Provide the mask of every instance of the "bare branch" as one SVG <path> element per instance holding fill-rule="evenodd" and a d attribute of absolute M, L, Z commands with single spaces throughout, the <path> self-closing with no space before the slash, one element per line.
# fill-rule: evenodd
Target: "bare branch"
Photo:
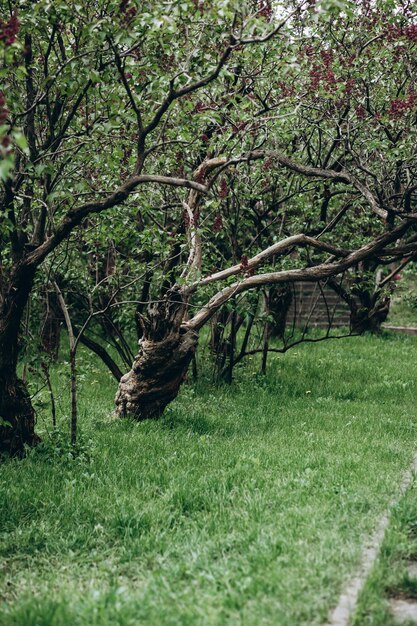
<path fill-rule="evenodd" d="M 187 326 L 195 330 L 199 330 L 225 302 L 237 294 L 263 285 L 287 282 L 309 281 L 313 282 L 339 274 L 363 260 L 381 251 L 389 244 L 401 237 L 417 220 L 409 220 L 403 222 L 395 228 L 356 250 L 337 262 L 323 263 L 316 266 L 303 269 L 285 270 L 248 277 L 225 288 L 213 296 L 207 304 L 188 322 Z"/>
<path fill-rule="evenodd" d="M 195 217 L 195 210 L 194 212 L 188 203 L 184 202 L 183 205 L 186 212 L 187 212 L 189 224 L 188 230 L 190 250 L 188 259 L 185 267 L 181 275 L 181 278 L 186 278 L 190 273 L 194 269 L 198 271 L 201 269 L 202 251 L 201 253 L 201 238 L 198 232 Z M 191 195 L 197 196 L 197 192 L 191 192 Z"/>
<path fill-rule="evenodd" d="M 248 264 L 245 267 L 245 271 L 249 272 L 273 257 L 280 255 L 292 248 L 296 246 L 311 246 L 320 250 L 328 252 L 336 256 L 347 257 L 352 252 L 349 250 L 341 249 L 303 234 L 299 234 L 291 236 L 276 243 L 267 248 L 248 260 Z M 229 278 L 231 276 L 243 273 L 240 263 L 231 267 L 213 274 L 193 283 L 186 288 L 187 292 L 192 292 L 198 287 Z"/>

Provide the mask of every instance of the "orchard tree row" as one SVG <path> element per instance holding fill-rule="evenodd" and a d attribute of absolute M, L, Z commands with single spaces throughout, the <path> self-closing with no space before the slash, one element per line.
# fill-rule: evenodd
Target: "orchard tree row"
<path fill-rule="evenodd" d="M 196 351 L 200 330 L 226 308 L 246 310 L 246 328 L 250 325 L 258 293 L 274 293 L 283 307 L 287 286 L 300 281 L 326 281 L 337 289 L 358 317 L 357 302 L 337 278 L 351 272 L 366 305 L 358 324 L 363 329 L 383 296 L 388 277 L 373 280 L 379 267 L 407 264 L 417 253 L 417 174 L 416 145 L 417 87 L 417 8 L 410 0 L 168 0 L 164 2 L 95 0 L 15 2 L 0 0 L 1 90 L 0 94 L 0 451 L 18 453 L 36 442 L 35 415 L 25 380 L 19 375 L 19 355 L 38 346 L 37 334 L 29 331 L 33 319 L 43 318 L 41 337 L 44 350 L 55 351 L 53 320 L 59 310 L 69 330 L 73 383 L 73 420 L 76 416 L 75 354 L 81 340 L 105 361 L 119 381 L 115 413 L 140 419 L 157 417 L 176 396 Z M 98 329 L 114 346 L 124 366 L 117 364 L 89 329 Z M 138 355 L 120 331 L 127 324 L 140 338 Z M 29 375 L 48 369 L 41 356 L 32 360 Z M 234 313 L 226 319 L 236 326 L 238 319 Z M 240 357 L 249 352 L 243 344 Z"/>

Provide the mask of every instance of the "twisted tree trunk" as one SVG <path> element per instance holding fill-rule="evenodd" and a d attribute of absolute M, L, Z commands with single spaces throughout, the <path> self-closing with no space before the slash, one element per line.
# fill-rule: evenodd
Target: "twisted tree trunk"
<path fill-rule="evenodd" d="M 135 359 L 131 370 L 121 378 L 115 401 L 116 405 L 116 416 L 131 416 L 138 420 L 159 417 L 170 402 L 175 399 L 184 380 L 190 363 L 196 351 L 198 340 L 197 332 L 188 328 L 184 322 L 187 306 L 178 291 L 170 291 L 162 300 L 149 306 L 146 318 L 142 318 L 143 328 L 143 336 L 139 343 L 140 351 Z"/>

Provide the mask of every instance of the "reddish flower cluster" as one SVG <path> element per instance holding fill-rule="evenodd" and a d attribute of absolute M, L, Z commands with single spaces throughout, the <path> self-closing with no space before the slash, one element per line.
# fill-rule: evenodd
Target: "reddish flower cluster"
<path fill-rule="evenodd" d="M 235 134 L 236 134 L 242 130 L 244 130 L 246 127 L 248 123 L 249 122 L 241 122 L 237 124 L 233 124 L 232 128 L 232 132 Z"/>
<path fill-rule="evenodd" d="M 214 220 L 213 225 L 213 230 L 214 232 L 218 232 L 222 229 L 223 225 L 223 220 L 221 214 L 217 213 Z"/>
<path fill-rule="evenodd" d="M 196 10 L 200 11 L 202 14 L 204 11 L 204 2 L 201 0 L 193 0 L 193 2 L 195 9 Z"/>
<path fill-rule="evenodd" d="M 392 101 L 389 109 L 388 114 L 393 117 L 400 117 L 408 111 L 412 109 L 417 100 L 417 92 L 410 92 L 408 96 L 404 99 L 396 99 Z"/>
<path fill-rule="evenodd" d="M 229 190 L 227 182 L 225 178 L 223 178 L 220 183 L 220 187 L 219 194 L 220 199 L 224 199 L 227 197 Z"/>
<path fill-rule="evenodd" d="M 216 110 L 218 107 L 215 103 L 211 104 L 205 104 L 204 102 L 200 101 L 196 103 L 194 110 L 194 112 L 198 113 L 202 112 L 206 110 Z"/>
<path fill-rule="evenodd" d="M 403 29 L 399 25 L 393 24 L 389 24 L 385 29 L 385 33 L 388 41 L 392 41 L 397 40 L 403 37 L 411 42 L 417 42 L 417 24 L 411 24 L 407 26 Z"/>
<path fill-rule="evenodd" d="M 196 177 L 196 181 L 200 183 L 202 183 L 204 180 L 206 172 L 205 167 L 202 167 L 198 172 Z"/>
<path fill-rule="evenodd" d="M 336 84 L 337 82 L 335 75 L 332 69 L 328 66 L 323 67 L 315 63 L 310 71 L 310 88 L 315 91 L 320 85 L 321 82 L 324 82 L 326 87 Z"/>
<path fill-rule="evenodd" d="M 254 269 L 249 266 L 249 260 L 246 254 L 241 256 L 240 265 L 240 270 L 246 277 L 248 276 L 252 276 L 254 272 Z"/>
<path fill-rule="evenodd" d="M 9 21 L 7 22 L 0 20 L 0 40 L 5 42 L 6 46 L 11 45 L 15 42 L 18 32 L 19 28 L 19 21 L 15 12 L 13 14 Z"/>
<path fill-rule="evenodd" d="M 209 140 L 209 136 L 205 133 L 204 132 L 201 136 L 201 140 L 204 142 L 208 142 Z"/>
<path fill-rule="evenodd" d="M 273 165 L 273 161 L 272 157 L 270 157 L 264 161 L 263 166 L 262 166 L 264 170 L 268 170 L 271 169 L 272 165 Z"/>
<path fill-rule="evenodd" d="M 245 271 L 248 269 L 249 265 L 249 260 L 247 256 L 248 255 L 242 255 L 240 261 L 240 267 L 241 271 Z"/>
<path fill-rule="evenodd" d="M 269 21 L 272 18 L 273 14 L 273 10 L 271 4 L 271 0 L 258 0 L 258 14 L 263 17 Z"/>
<path fill-rule="evenodd" d="M 405 36 L 409 41 L 413 42 L 417 42 L 417 24 L 412 24 L 408 26 L 407 26 L 404 31 Z"/>
<path fill-rule="evenodd" d="M 284 81 L 280 81 L 279 80 L 278 85 L 281 91 L 283 97 L 289 97 L 293 95 L 295 91 L 294 87 L 290 85 Z"/>
<path fill-rule="evenodd" d="M 321 59 L 322 57 L 323 64 L 326 68 L 330 67 L 333 60 L 333 52 L 330 50 L 321 50 L 320 53 Z"/>
<path fill-rule="evenodd" d="M 123 22 L 124 20 L 125 24 L 129 24 L 134 18 L 137 12 L 137 8 L 134 6 L 130 6 L 130 0 L 121 0 L 119 4 L 119 10 L 123 17 Z"/>
<path fill-rule="evenodd" d="M 352 92 L 356 84 L 356 83 L 355 79 L 351 78 L 347 80 L 344 89 L 344 91 L 346 95 L 350 95 Z"/>
<path fill-rule="evenodd" d="M 363 105 L 358 105 L 355 109 L 356 115 L 358 118 L 359 119 L 364 119 L 366 116 L 366 110 Z"/>
<path fill-rule="evenodd" d="M 195 211 L 197 212 L 190 218 L 190 216 L 187 210 L 183 210 L 183 219 L 184 225 L 188 228 L 191 226 L 197 226 L 197 225 L 200 215 L 199 211 Z"/>
<path fill-rule="evenodd" d="M 393 49 L 392 53 L 395 60 L 398 61 L 402 60 L 405 56 L 407 52 L 407 48 L 406 45 L 396 45 Z"/>
<path fill-rule="evenodd" d="M 385 35 L 388 41 L 393 41 L 401 37 L 402 33 L 401 29 L 398 25 L 392 24 L 388 24 L 385 28 Z"/>

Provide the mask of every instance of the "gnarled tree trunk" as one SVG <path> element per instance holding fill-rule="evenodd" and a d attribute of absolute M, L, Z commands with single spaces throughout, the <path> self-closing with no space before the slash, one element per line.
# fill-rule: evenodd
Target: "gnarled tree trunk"
<path fill-rule="evenodd" d="M 370 332 L 374 334 L 380 333 L 382 325 L 386 320 L 388 316 L 390 307 L 390 296 L 384 296 L 379 299 L 375 297 L 370 298 L 369 305 L 365 305 L 357 308 L 357 310 L 351 312 L 351 326 L 354 333 L 362 334 L 365 332 Z"/>
<path fill-rule="evenodd" d="M 0 301 L 0 453 L 5 453 L 13 455 L 23 453 L 25 445 L 32 446 L 39 440 L 34 431 L 35 425 L 35 416 L 30 397 L 25 384 L 17 375 L 18 349 L 18 339 L 21 319 L 33 284 L 34 272 L 31 268 L 25 270 L 18 263 L 13 272 L 8 288 L 3 294 Z"/>
<path fill-rule="evenodd" d="M 28 392 L 24 383 L 15 374 L 2 370 L 0 376 L 0 454 L 19 455 L 23 453 L 25 446 L 33 446 L 39 440 L 34 431 L 35 425 L 35 415 Z"/>
<path fill-rule="evenodd" d="M 135 359 L 131 370 L 121 378 L 115 401 L 116 405 L 116 414 L 121 417 L 131 416 L 138 420 L 159 417 L 167 406 L 177 395 L 186 375 L 189 364 L 196 351 L 199 334 L 187 327 L 184 322 L 187 306 L 178 291 L 171 291 L 159 302 L 152 304 L 148 307 L 147 317 L 143 319 L 143 336 L 139 343 L 140 351 Z"/>

